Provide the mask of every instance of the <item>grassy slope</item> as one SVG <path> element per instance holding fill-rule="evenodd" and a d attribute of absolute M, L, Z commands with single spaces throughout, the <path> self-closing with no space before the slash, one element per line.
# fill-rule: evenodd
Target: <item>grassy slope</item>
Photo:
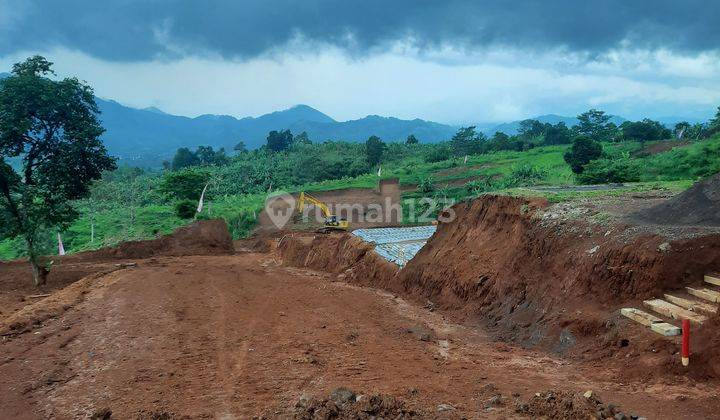
<path fill-rule="evenodd" d="M 442 188 L 441 194 L 458 200 L 474 196 L 463 185 L 462 180 L 478 178 L 506 179 L 519 167 L 530 165 L 543 171 L 544 177 L 537 184 L 552 186 L 574 184 L 573 174 L 562 158 L 567 146 L 546 146 L 523 152 L 506 151 L 469 157 L 467 163 L 458 158 L 434 163 L 425 163 L 420 156 L 411 156 L 393 164 L 383 165 L 382 178 L 399 177 L 401 184 L 417 184 L 428 178 L 437 186 L 453 181 L 458 185 Z M 80 203 L 81 216 L 63 236 L 66 248 L 71 253 L 115 244 L 121 241 L 148 238 L 160 233 L 167 233 L 189 222 L 175 217 L 172 205 L 160 204 L 153 198 L 150 203 L 143 203 L 134 206 L 113 204 L 94 213 L 95 241 L 90 243 L 91 214 L 87 205 Z M 635 143 L 612 144 L 605 147 L 626 151 L 638 155 L 645 169 L 642 176 L 643 182 L 630 187 L 633 191 L 656 188 L 679 190 L 689 187 L 694 180 L 710 171 L 720 170 L 720 137 L 654 155 L 642 156 L 641 146 Z M 216 197 L 207 206 L 202 218 L 222 217 L 229 222 L 234 238 L 245 237 L 249 232 L 255 216 L 262 210 L 266 194 L 245 194 Z M 290 187 L 288 191 L 319 191 L 348 188 L 374 188 L 379 177 L 372 173 L 350 178 L 323 181 Z M 554 201 L 568 200 L 577 197 L 623 193 L 623 190 L 586 192 L 541 193 L 523 188 L 500 188 L 501 193 L 545 196 Z M 20 257 L 24 250 L 19 240 L 0 241 L 0 260 Z M 55 246 L 53 236 L 50 232 L 47 247 L 51 251 Z M 158 183 L 156 178 L 141 184 L 150 188 Z M 417 198 L 422 194 L 408 193 L 403 198 Z"/>

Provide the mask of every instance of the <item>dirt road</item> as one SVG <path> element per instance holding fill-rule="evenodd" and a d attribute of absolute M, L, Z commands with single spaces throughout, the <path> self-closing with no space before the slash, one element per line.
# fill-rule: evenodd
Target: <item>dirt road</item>
<path fill-rule="evenodd" d="M 720 409 L 715 388 L 700 384 L 616 384 L 616 372 L 586 363 L 570 362 L 488 340 L 481 332 L 457 325 L 440 315 L 379 291 L 346 285 L 323 273 L 278 266 L 271 254 L 243 254 L 233 256 L 160 258 L 139 261 L 137 267 L 116 271 L 85 285 L 84 298 L 61 315 L 40 323 L 32 331 L 0 339 L 0 419 L 84 418 L 107 409 L 117 418 L 246 418 L 254 416 L 285 418 L 294 415 L 294 407 L 302 396 L 325 396 L 339 386 L 364 394 L 384 393 L 402 399 L 408 407 L 432 417 L 492 417 L 515 416 L 516 401 L 528 401 L 535 393 L 550 390 L 593 391 L 628 411 L 652 418 L 710 417 Z M 439 404 L 451 405 L 454 409 L 438 412 Z"/>

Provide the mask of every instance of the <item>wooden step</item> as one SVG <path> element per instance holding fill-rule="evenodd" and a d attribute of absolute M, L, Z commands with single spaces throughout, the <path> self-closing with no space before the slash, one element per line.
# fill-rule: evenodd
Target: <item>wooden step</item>
<path fill-rule="evenodd" d="M 682 334 L 682 330 L 681 328 L 665 322 L 658 322 L 660 323 L 655 323 L 650 326 L 651 330 L 662 335 L 667 336 L 677 336 Z"/>
<path fill-rule="evenodd" d="M 659 323 L 663 321 L 662 319 L 641 310 L 634 308 L 621 308 L 621 314 L 626 317 L 631 319 L 641 324 L 646 326 L 650 326 L 655 323 Z"/>
<path fill-rule="evenodd" d="M 712 290 L 706 288 L 700 289 L 690 287 L 686 287 L 687 292 L 692 295 L 711 302 L 718 303 L 720 302 L 720 292 Z"/>
<path fill-rule="evenodd" d="M 716 286 L 720 286 L 720 274 L 714 273 L 713 274 L 709 274 L 704 276 L 704 280 L 705 282 Z"/>
<path fill-rule="evenodd" d="M 636 322 L 649 327 L 652 331 L 665 336 L 676 336 L 681 334 L 681 328 L 665 322 L 660 318 L 636 308 L 622 308 L 620 311 L 622 315 Z"/>
<path fill-rule="evenodd" d="M 661 299 L 645 300 L 643 304 L 656 312 L 668 317 L 679 320 L 686 319 L 700 324 L 707 320 L 707 317 L 688 310 Z"/>
<path fill-rule="evenodd" d="M 707 303 L 675 296 L 667 294 L 665 294 L 664 297 L 667 301 L 679 306 L 685 309 L 695 312 L 717 313 L 718 307 Z"/>

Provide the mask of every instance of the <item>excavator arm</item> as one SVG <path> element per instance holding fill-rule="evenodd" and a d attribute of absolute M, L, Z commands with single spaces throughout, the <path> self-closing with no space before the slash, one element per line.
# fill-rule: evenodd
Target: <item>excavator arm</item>
<path fill-rule="evenodd" d="M 297 207 L 298 212 L 302 213 L 308 204 L 313 205 L 320 209 L 323 217 L 326 218 L 330 217 L 331 215 L 329 208 L 327 205 L 318 199 L 304 192 L 301 192 L 298 200 Z"/>

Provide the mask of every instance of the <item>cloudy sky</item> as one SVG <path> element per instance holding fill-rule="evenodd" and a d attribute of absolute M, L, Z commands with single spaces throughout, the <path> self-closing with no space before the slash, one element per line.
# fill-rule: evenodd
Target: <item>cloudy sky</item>
<path fill-rule="evenodd" d="M 55 62 L 58 75 L 75 75 L 94 86 L 98 95 L 135 107 L 155 106 L 171 113 L 190 116 L 210 113 L 252 117 L 304 102 L 341 121 L 375 114 L 453 123 L 504 121 L 551 113 L 571 116 L 593 107 L 630 118 L 675 116 L 705 119 L 720 105 L 720 2 L 711 0 L 607 0 L 600 2 L 569 0 L 437 0 L 106 0 L 0 0 L 0 68 L 7 72 L 13 63 L 39 52 Z"/>

